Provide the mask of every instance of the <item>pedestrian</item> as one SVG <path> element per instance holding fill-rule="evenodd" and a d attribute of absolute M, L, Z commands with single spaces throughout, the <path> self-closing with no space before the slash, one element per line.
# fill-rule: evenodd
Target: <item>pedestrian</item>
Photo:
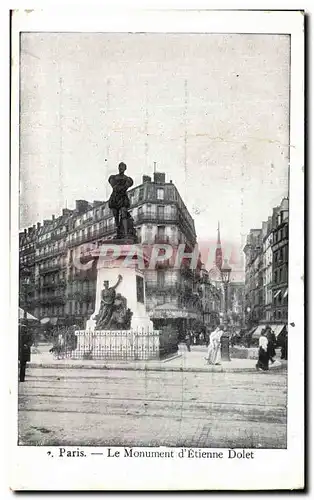
<path fill-rule="evenodd" d="M 287 360 L 288 352 L 288 334 L 286 330 L 283 335 L 282 341 L 281 354 L 281 359 L 283 360 Z"/>
<path fill-rule="evenodd" d="M 207 354 L 206 360 L 208 364 L 215 365 L 219 365 L 221 360 L 221 337 L 223 333 L 223 327 L 217 326 L 217 328 L 212 332 L 210 336 Z"/>
<path fill-rule="evenodd" d="M 190 345 L 191 347 L 191 337 L 189 331 L 187 331 L 185 337 L 185 341 L 188 352 L 192 351 L 191 350 Z"/>
<path fill-rule="evenodd" d="M 265 329 L 261 332 L 261 334 L 259 340 L 258 360 L 256 364 L 256 370 L 261 369 L 266 372 L 269 368 L 269 360 L 268 341 Z"/>
<path fill-rule="evenodd" d="M 267 325 L 265 329 L 267 338 L 268 340 L 268 353 L 269 359 L 273 365 L 274 361 L 274 357 L 276 357 L 276 352 L 275 348 L 276 344 L 276 337 L 274 333 L 269 325 Z"/>
<path fill-rule="evenodd" d="M 203 345 L 204 341 L 204 335 L 202 331 L 199 336 L 200 345 Z"/>
<path fill-rule="evenodd" d="M 20 382 L 24 382 L 25 380 L 26 368 L 27 364 L 30 360 L 32 340 L 32 337 L 25 323 L 21 323 L 19 326 L 19 360 L 20 364 L 19 377 Z"/>

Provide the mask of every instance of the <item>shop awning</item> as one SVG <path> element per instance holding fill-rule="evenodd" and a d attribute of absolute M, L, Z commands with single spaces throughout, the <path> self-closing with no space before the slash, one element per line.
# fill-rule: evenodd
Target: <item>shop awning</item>
<path fill-rule="evenodd" d="M 265 329 L 265 325 L 263 324 L 264 325 L 259 325 L 256 329 L 253 335 L 252 334 L 252 339 L 254 339 L 259 338 L 263 329 Z"/>
<path fill-rule="evenodd" d="M 18 316 L 19 320 L 22 319 L 32 320 L 35 321 L 39 321 L 38 319 L 31 314 L 30 313 L 26 313 L 26 319 L 25 316 L 25 311 L 21 308 L 19 306 Z"/>
<path fill-rule="evenodd" d="M 255 326 L 251 328 L 250 331 L 246 334 L 249 335 L 253 335 L 253 334 L 257 327 Z"/>
<path fill-rule="evenodd" d="M 180 309 L 176 306 L 172 304 L 164 304 L 159 306 L 158 306 L 150 313 L 150 317 L 154 319 L 174 319 L 178 318 L 195 319 L 202 319 L 201 315 L 194 311 L 192 311 L 186 308 L 180 308 Z"/>
<path fill-rule="evenodd" d="M 283 330 L 284 329 L 286 325 L 284 324 L 278 324 L 280 325 L 276 324 L 278 325 L 272 325 L 272 329 L 276 337 L 277 338 Z"/>

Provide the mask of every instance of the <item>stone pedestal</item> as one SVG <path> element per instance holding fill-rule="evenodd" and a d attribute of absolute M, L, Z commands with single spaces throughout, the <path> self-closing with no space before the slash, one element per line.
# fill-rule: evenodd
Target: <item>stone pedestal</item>
<path fill-rule="evenodd" d="M 124 244 L 113 242 L 106 242 L 97 252 L 93 257 L 98 258 L 97 269 L 97 280 L 95 306 L 94 312 L 86 324 L 86 330 L 94 333 L 96 325 L 96 316 L 100 313 L 101 297 L 104 281 L 108 281 L 109 287 L 115 286 L 119 275 L 123 278 L 116 289 L 116 293 L 122 295 L 127 301 L 127 307 L 131 310 L 132 314 L 130 329 L 132 330 L 153 331 L 153 324 L 146 310 L 144 266 L 146 258 L 143 252 L 141 245 Z M 109 250 L 110 246 L 112 249 L 111 256 Z"/>

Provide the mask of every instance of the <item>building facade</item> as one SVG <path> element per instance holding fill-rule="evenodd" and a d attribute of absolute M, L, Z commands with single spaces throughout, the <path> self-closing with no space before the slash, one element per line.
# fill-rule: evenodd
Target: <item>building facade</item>
<path fill-rule="evenodd" d="M 272 217 L 269 217 L 267 221 L 263 222 L 262 227 L 263 263 L 263 274 L 264 302 L 263 319 L 265 322 L 269 322 L 273 320 L 272 299 L 272 267 L 273 263 L 272 246 L 273 233 L 272 232 Z"/>
<path fill-rule="evenodd" d="M 279 206 L 273 209 L 273 214 L 263 223 L 261 229 L 252 229 L 248 235 L 244 251 L 246 259 L 245 272 L 245 306 L 247 326 L 269 323 L 276 324 L 285 324 L 288 319 L 288 272 L 289 212 L 288 199 L 284 198 Z"/>
<path fill-rule="evenodd" d="M 288 320 L 288 259 L 289 255 L 288 251 L 289 231 L 289 208 L 288 199 L 284 198 L 281 203 L 280 206 L 274 209 L 272 218 L 273 226 L 272 250 L 273 254 L 272 271 L 273 280 L 272 281 L 272 297 L 273 319 L 275 323 L 286 323 Z"/>
<path fill-rule="evenodd" d="M 20 293 L 20 299 L 19 304 L 23 311 L 33 314 L 35 307 L 35 256 L 37 235 L 36 232 L 36 226 L 32 226 L 19 234 L 19 271 Z"/>
<path fill-rule="evenodd" d="M 245 258 L 246 256 L 245 271 L 245 302 L 246 322 L 251 325 L 257 324 L 262 320 L 263 316 L 264 299 L 263 292 L 263 263 L 262 240 L 262 229 L 252 229 L 247 237 L 246 244 L 244 248 Z"/>

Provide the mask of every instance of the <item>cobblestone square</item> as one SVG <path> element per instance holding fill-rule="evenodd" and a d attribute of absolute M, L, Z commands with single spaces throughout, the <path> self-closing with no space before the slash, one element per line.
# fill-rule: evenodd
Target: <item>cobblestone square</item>
<path fill-rule="evenodd" d="M 287 382 L 286 371 L 277 371 L 266 373 L 241 372 L 229 373 L 129 371 L 121 370 L 32 368 L 28 370 L 26 382 L 19 385 L 19 444 L 26 445 L 134 446 L 163 446 L 257 448 L 286 448 L 286 410 Z"/>

